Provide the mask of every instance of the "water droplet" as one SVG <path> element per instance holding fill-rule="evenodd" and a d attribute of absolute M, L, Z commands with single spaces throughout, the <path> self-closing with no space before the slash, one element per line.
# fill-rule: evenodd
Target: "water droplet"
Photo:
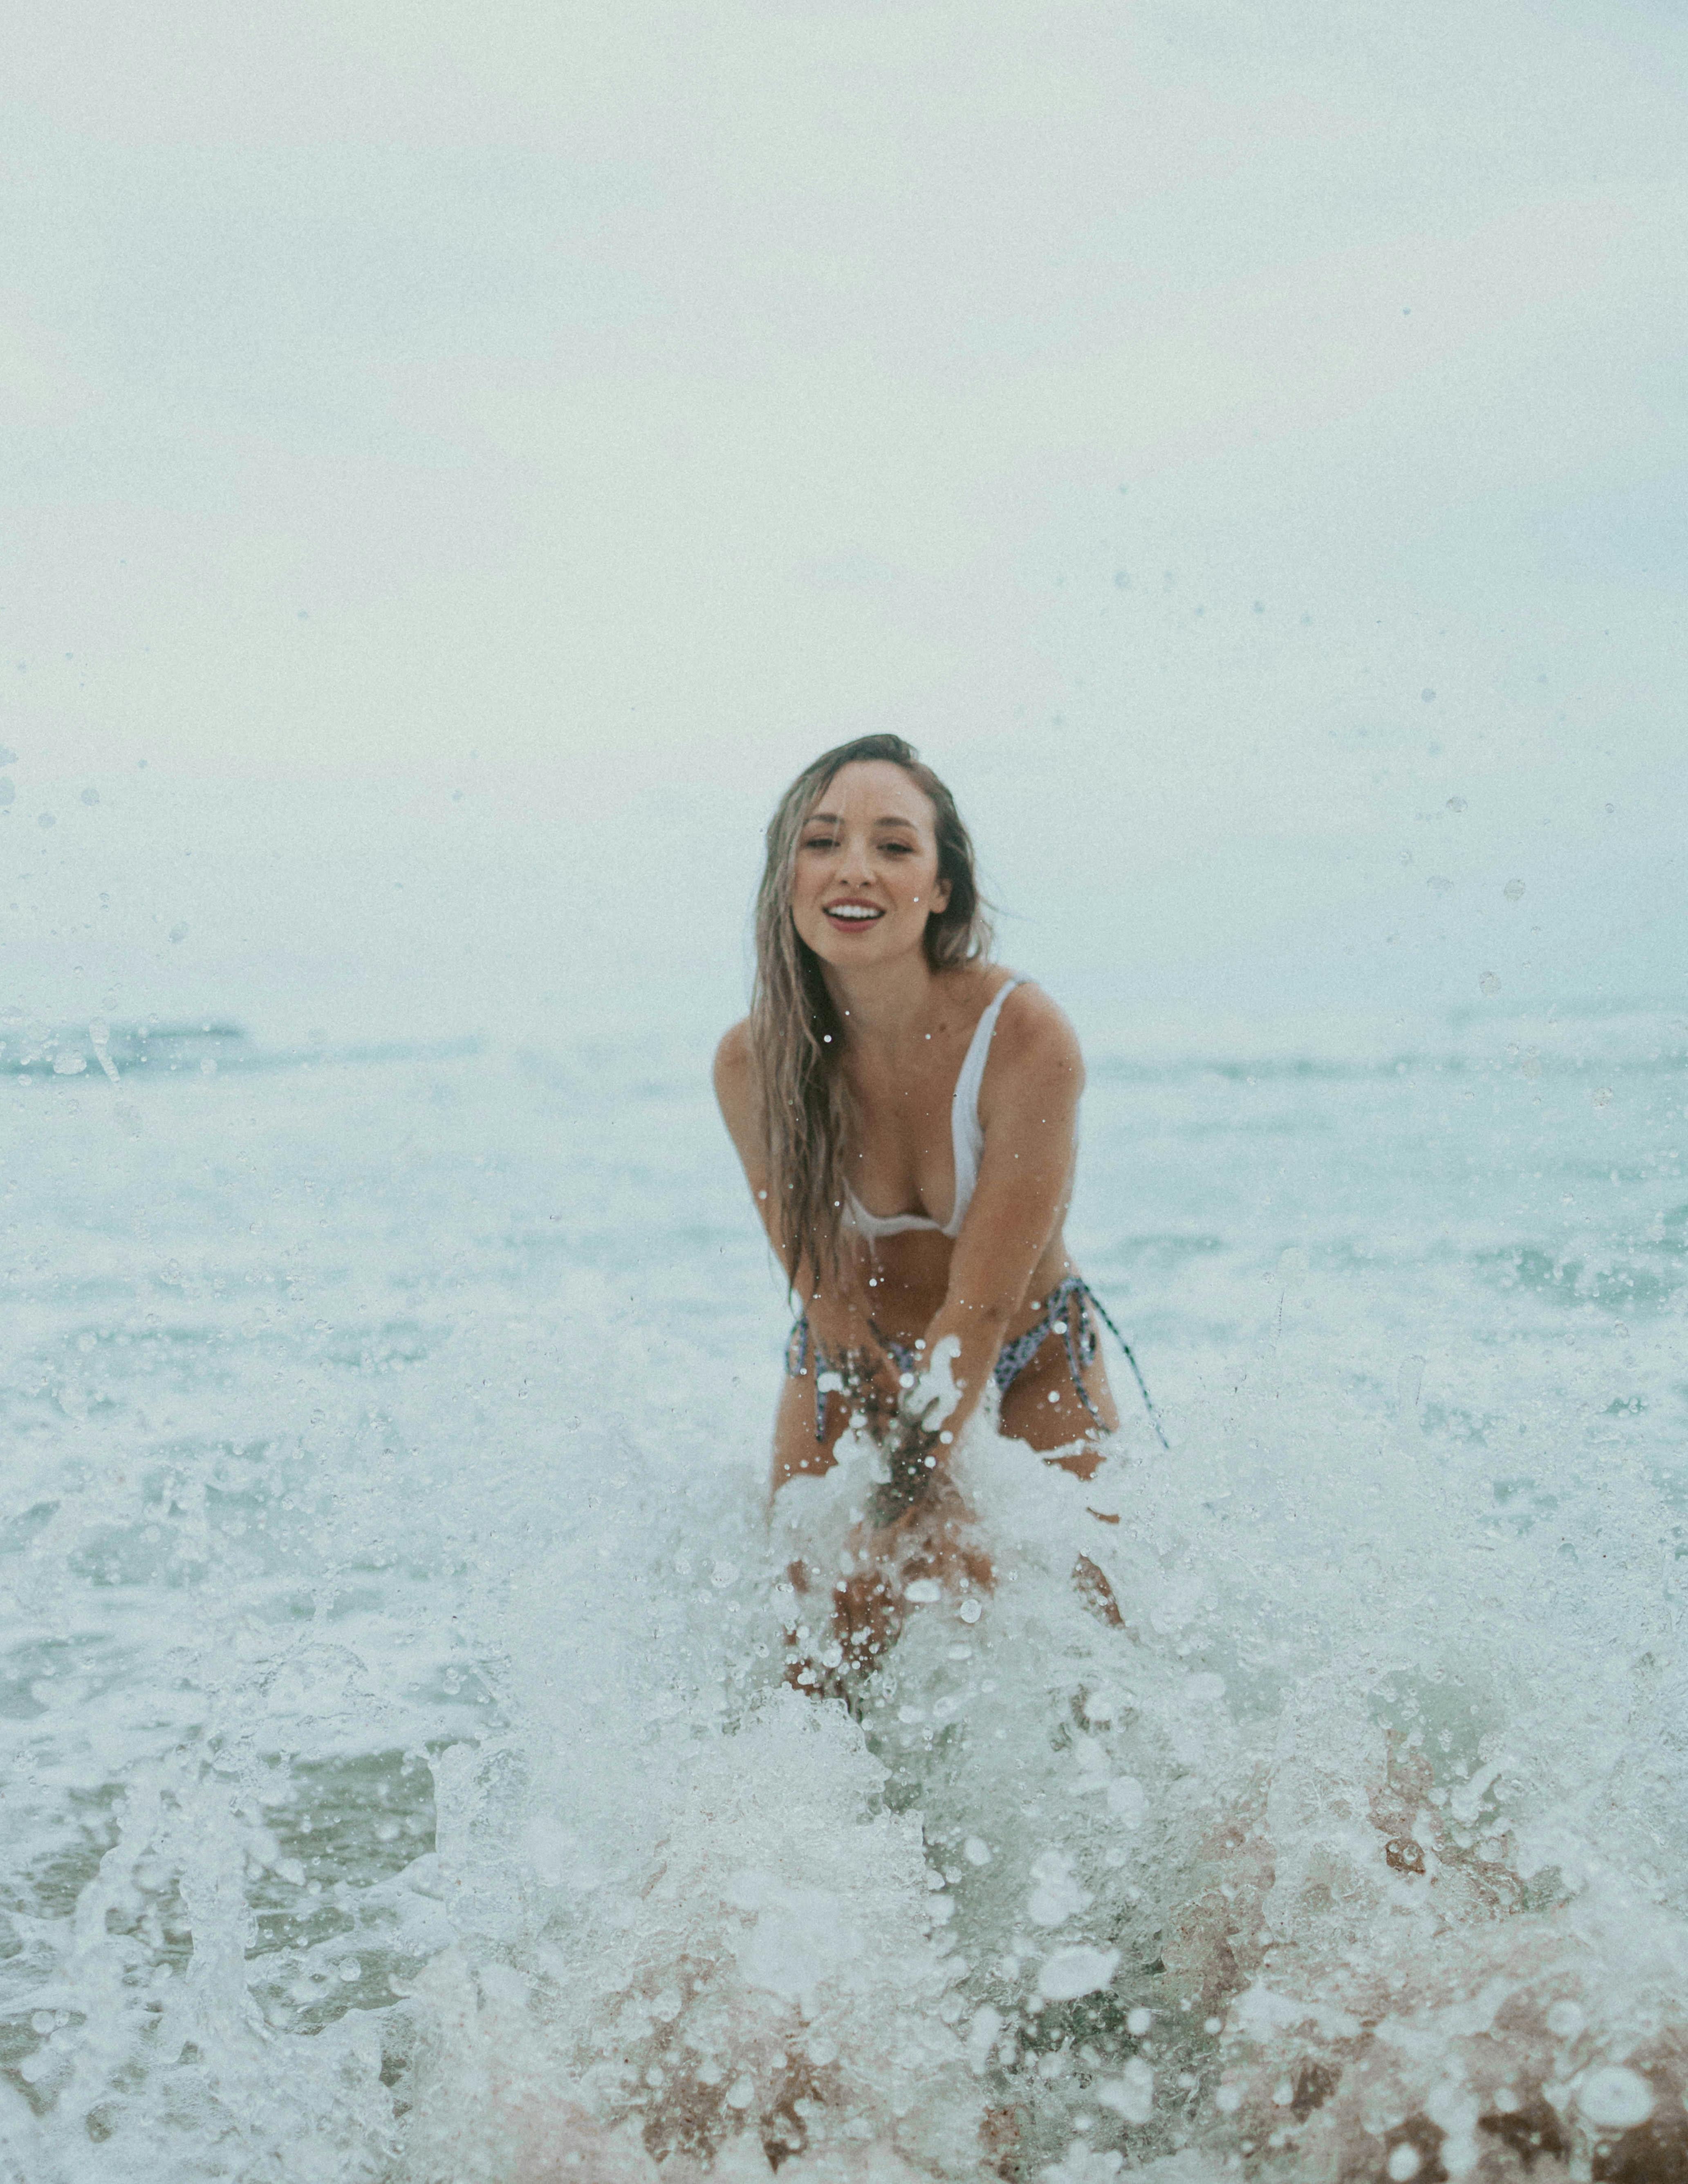
<path fill-rule="evenodd" d="M 1638 2072 L 1624 2065 L 1609 2065 L 1590 2070 L 1579 2081 L 1577 2092 L 1577 2106 L 1586 2121 L 1597 2127 L 1628 2130 L 1645 2121 L 1654 2106 L 1652 2090 Z"/>
<path fill-rule="evenodd" d="M 1088 1944 L 1076 1944 L 1055 1951 L 1045 1961 L 1039 1975 L 1038 1991 L 1046 2000 L 1073 2000 L 1106 1988 L 1117 1967 L 1120 1955 L 1117 1949 L 1101 1950 Z M 1054 1923 L 1039 1919 L 1040 1924 Z"/>

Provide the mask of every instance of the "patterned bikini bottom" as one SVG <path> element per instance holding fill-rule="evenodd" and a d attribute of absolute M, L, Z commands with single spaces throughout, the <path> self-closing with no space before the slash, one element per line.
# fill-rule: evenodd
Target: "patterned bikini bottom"
<path fill-rule="evenodd" d="M 1130 1363 L 1163 1447 L 1167 1441 L 1133 1353 L 1109 1315 L 1080 1275 L 1066 1275 L 1047 1297 L 1042 1316 L 1028 1329 L 1001 1348 L 993 1369 L 993 1379 L 1002 1396 L 1051 1335 L 1059 1336 L 1065 1348 L 1072 1384 L 1093 1421 L 1100 1427 L 1102 1419 L 1084 1383 L 1083 1372 L 1095 1357 L 1099 1335 L 1086 1308 L 1092 1309 L 1114 1335 Z M 788 1377 L 801 1377 L 812 1370 L 815 1379 L 816 1440 L 825 1439 L 825 1393 L 819 1385 L 822 1373 L 835 1373 L 849 1381 L 849 1362 L 830 1359 L 813 1339 L 805 1312 L 796 1320 L 786 1345 L 785 1366 Z M 913 1345 L 880 1334 L 874 1329 L 883 1350 L 902 1373 L 914 1373 L 922 1359 Z"/>

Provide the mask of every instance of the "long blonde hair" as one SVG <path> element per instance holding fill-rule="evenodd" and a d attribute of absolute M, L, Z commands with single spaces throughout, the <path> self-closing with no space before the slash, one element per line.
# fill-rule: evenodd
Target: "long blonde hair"
<path fill-rule="evenodd" d="M 950 883 L 946 908 L 928 916 L 922 939 L 928 964 L 936 972 L 988 958 L 993 934 L 977 882 L 972 844 L 950 790 L 905 739 L 889 733 L 855 738 L 822 754 L 801 772 L 783 795 L 766 829 L 766 861 L 755 907 L 755 970 L 749 1023 L 774 1229 L 788 1278 L 793 1284 L 806 1256 L 815 1281 L 838 1279 L 844 1262 L 841 1232 L 852 1123 L 843 1068 L 844 1028 L 824 982 L 820 961 L 797 933 L 792 914 L 794 868 L 802 827 L 826 787 L 843 767 L 855 762 L 887 761 L 901 767 L 933 805 L 939 879 Z"/>

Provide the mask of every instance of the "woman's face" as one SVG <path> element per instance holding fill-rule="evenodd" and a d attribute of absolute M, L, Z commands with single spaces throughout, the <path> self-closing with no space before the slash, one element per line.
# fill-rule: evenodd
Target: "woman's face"
<path fill-rule="evenodd" d="M 897 764 L 876 760 L 847 764 L 822 789 L 799 834 L 793 882 L 793 916 L 799 935 L 823 961 L 840 967 L 882 964 L 922 945 L 927 918 L 948 905 L 950 886 L 939 879 L 933 806 L 924 792 Z"/>

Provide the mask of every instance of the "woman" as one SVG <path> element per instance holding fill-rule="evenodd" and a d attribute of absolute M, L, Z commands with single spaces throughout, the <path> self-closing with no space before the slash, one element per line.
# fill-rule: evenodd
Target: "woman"
<path fill-rule="evenodd" d="M 949 1451 L 994 1383 L 1000 1396 L 1000 1429 L 1089 1479 L 1118 1419 L 1097 1345 L 1093 1304 L 1061 1234 L 1072 1178 L 1083 1061 L 1067 1018 L 1039 989 L 992 962 L 970 840 L 947 788 L 901 738 L 874 734 L 824 753 L 791 783 L 771 822 L 756 917 L 756 973 L 751 1013 L 722 1039 L 714 1067 L 717 1098 L 771 1240 L 801 1303 L 774 1427 L 773 1485 L 828 1468 L 851 1415 L 861 1416 L 885 1452 L 889 1475 L 867 1513 L 876 1575 L 839 1596 L 840 1633 L 857 1658 L 879 1651 L 893 1630 L 901 1581 L 960 1562 L 988 1583 L 989 1566 L 959 1546 Z M 1118 1614 L 1100 1571 L 1083 1557 L 1074 1576 L 1110 1620 Z"/>

